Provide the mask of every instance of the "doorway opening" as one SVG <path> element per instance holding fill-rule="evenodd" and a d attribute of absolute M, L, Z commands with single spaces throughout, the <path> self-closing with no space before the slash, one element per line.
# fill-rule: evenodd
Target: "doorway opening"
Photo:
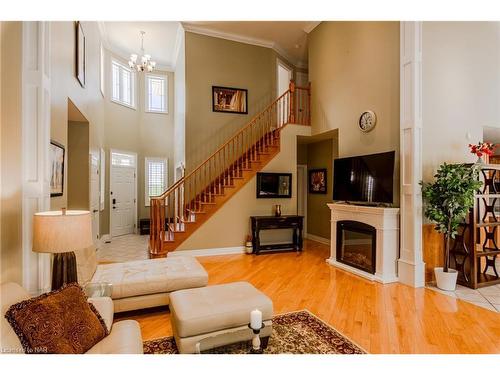
<path fill-rule="evenodd" d="M 111 237 L 116 237 L 136 232 L 137 224 L 137 154 L 131 152 L 111 149 L 110 154 L 110 232 Z"/>
<path fill-rule="evenodd" d="M 92 233 L 94 244 L 98 247 L 99 241 L 99 155 L 92 151 L 90 147 L 90 127 L 89 122 L 73 102 L 68 98 L 67 150 L 67 208 L 75 210 L 85 210 L 90 211 L 92 223 Z"/>
<path fill-rule="evenodd" d="M 277 59 L 277 97 L 281 96 L 285 92 L 289 89 L 290 82 L 293 78 L 293 70 L 284 63 L 281 60 Z"/>

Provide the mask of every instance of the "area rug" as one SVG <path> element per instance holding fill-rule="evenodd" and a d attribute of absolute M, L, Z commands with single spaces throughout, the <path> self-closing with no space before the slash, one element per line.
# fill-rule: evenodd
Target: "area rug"
<path fill-rule="evenodd" d="M 273 325 L 273 331 L 268 346 L 264 351 L 264 354 L 366 354 L 364 350 L 330 326 L 308 311 L 303 309 L 302 311 L 288 313 L 275 316 L 272 321 Z M 144 354 L 177 354 L 178 351 L 173 337 L 165 337 L 158 339 L 144 342 Z M 247 354 L 251 348 L 251 342 L 241 342 L 209 350 L 202 353 L 207 354 Z"/>

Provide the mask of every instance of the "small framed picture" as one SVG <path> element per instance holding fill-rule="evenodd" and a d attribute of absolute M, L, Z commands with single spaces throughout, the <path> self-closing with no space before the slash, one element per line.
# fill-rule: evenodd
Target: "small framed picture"
<path fill-rule="evenodd" d="M 327 168 L 321 169 L 315 169 L 309 170 L 309 193 L 314 194 L 327 194 Z"/>
<path fill-rule="evenodd" d="M 75 71 L 76 69 L 76 77 L 82 87 L 85 87 L 86 83 L 86 40 L 83 28 L 81 23 L 77 21 L 75 24 L 76 32 L 76 54 L 75 58 L 76 64 Z"/>
<path fill-rule="evenodd" d="M 49 155 L 50 153 L 50 191 L 51 197 L 61 196 L 63 195 L 64 179 L 64 170 L 65 150 L 64 146 L 54 141 L 51 141 L 50 146 Z"/>
<path fill-rule="evenodd" d="M 212 108 L 213 112 L 223 112 L 241 114 L 248 114 L 248 92 L 246 89 L 232 88 L 216 86 L 212 86 Z"/>

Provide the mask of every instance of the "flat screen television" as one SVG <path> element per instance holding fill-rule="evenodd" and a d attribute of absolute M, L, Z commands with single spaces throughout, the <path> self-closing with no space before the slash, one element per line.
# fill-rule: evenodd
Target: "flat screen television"
<path fill-rule="evenodd" d="M 333 200 L 338 201 L 378 203 L 393 203 L 393 187 L 394 169 L 395 151 L 353 157 L 334 159 Z"/>

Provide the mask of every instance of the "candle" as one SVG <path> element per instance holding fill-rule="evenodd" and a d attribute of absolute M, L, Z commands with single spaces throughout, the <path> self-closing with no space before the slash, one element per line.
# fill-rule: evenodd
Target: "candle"
<path fill-rule="evenodd" d="M 259 330 L 262 328 L 262 313 L 260 310 L 256 309 L 250 312 L 250 325 L 252 329 Z"/>

